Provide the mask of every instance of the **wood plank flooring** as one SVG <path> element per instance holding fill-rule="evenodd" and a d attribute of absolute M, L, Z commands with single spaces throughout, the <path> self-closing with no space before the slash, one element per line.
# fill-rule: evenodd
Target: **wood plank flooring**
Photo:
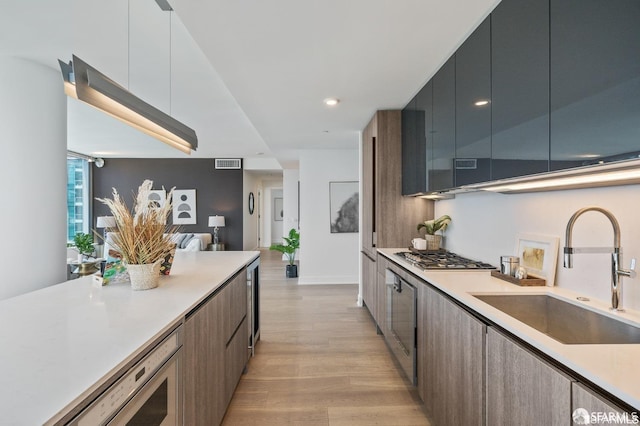
<path fill-rule="evenodd" d="M 356 307 L 357 285 L 327 285 L 297 286 L 297 280 L 284 278 L 285 263 L 280 260 L 279 252 L 262 251 L 261 262 L 261 338 L 256 349 L 256 354 L 249 362 L 247 374 L 242 376 L 222 425 L 322 425 L 326 426 L 357 425 L 429 425 L 424 409 L 416 391 L 400 374 L 381 336 L 376 334 L 375 327 L 367 309 Z"/>

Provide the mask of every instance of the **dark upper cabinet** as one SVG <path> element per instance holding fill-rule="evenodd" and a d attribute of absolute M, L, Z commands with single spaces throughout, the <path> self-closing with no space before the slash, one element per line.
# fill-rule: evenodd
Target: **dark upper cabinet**
<path fill-rule="evenodd" d="M 429 190 L 436 191 L 454 188 L 453 162 L 455 155 L 455 118 L 455 54 L 439 69 L 432 79 L 433 89 L 433 126 L 431 142 L 431 160 L 428 167 Z"/>
<path fill-rule="evenodd" d="M 551 0 L 550 52 L 551 76 L 550 105 L 551 169 L 555 170 L 606 161 L 637 157 L 640 152 L 640 0 Z"/>
<path fill-rule="evenodd" d="M 459 186 L 476 183 L 489 181 L 491 177 L 490 170 L 491 146 L 491 35 L 490 18 L 488 17 L 469 37 L 455 53 L 455 155 L 456 159 L 454 164 L 455 186 Z"/>
<path fill-rule="evenodd" d="M 411 195 L 429 192 L 428 177 L 429 162 L 431 154 L 430 145 L 426 137 L 431 128 L 432 114 L 432 86 L 429 82 L 407 105 L 402 111 L 402 195 Z"/>
<path fill-rule="evenodd" d="M 417 162 L 420 168 L 417 174 L 417 184 L 421 192 L 428 192 L 432 190 L 432 185 L 429 179 L 429 171 L 432 167 L 432 145 L 433 123 L 433 86 L 431 80 L 422 88 L 415 98 L 416 120 L 416 142 L 418 147 L 415 152 Z"/>
<path fill-rule="evenodd" d="M 500 3 L 491 14 L 492 138 L 492 180 L 500 179 L 549 171 L 549 2 L 542 0 L 505 0 Z"/>

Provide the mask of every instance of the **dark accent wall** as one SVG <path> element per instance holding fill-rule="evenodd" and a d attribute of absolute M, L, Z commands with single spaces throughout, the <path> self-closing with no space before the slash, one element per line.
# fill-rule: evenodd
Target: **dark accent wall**
<path fill-rule="evenodd" d="M 196 189 L 197 225 L 181 225 L 182 232 L 207 232 L 213 234 L 213 228 L 208 228 L 208 217 L 215 214 L 225 216 L 226 226 L 219 231 L 220 241 L 226 244 L 226 250 L 243 250 L 243 170 L 215 170 L 213 159 L 106 159 L 103 168 L 93 168 L 93 197 L 111 198 L 112 188 L 116 188 L 128 206 L 132 206 L 135 193 L 140 184 L 146 179 L 153 180 L 153 189 L 160 189 L 164 186 L 167 191 L 174 187 L 178 189 Z M 107 207 L 94 199 L 93 204 L 94 219 L 93 224 L 95 228 L 95 217 L 109 215 Z M 173 219 L 170 213 L 169 222 Z"/>

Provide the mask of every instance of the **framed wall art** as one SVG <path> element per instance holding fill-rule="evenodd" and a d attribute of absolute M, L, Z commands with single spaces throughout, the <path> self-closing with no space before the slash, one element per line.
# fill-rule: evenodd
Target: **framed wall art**
<path fill-rule="evenodd" d="M 558 237 L 522 233 L 517 235 L 516 240 L 516 254 L 520 259 L 520 265 L 526 269 L 529 276 L 546 279 L 546 286 L 554 286 L 556 271 L 559 241 Z"/>
<path fill-rule="evenodd" d="M 177 225 L 188 224 L 197 224 L 196 195 L 196 189 L 191 189 L 189 190 L 174 190 L 173 195 L 173 224 Z"/>

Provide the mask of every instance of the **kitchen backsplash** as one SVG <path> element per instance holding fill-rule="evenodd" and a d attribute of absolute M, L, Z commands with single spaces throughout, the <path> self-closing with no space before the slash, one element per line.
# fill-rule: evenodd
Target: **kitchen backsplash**
<path fill-rule="evenodd" d="M 640 258 L 640 185 L 508 195 L 485 192 L 458 194 L 455 199 L 439 201 L 435 203 L 435 218 L 447 213 L 454 220 L 446 232 L 444 245 L 447 249 L 462 255 L 493 264 L 497 266 L 501 255 L 515 254 L 516 237 L 519 232 L 559 237 L 559 246 L 556 279 L 556 286 L 573 290 L 604 301 L 610 301 L 610 256 L 606 254 L 574 254 L 574 269 L 563 269 L 562 250 L 565 244 L 565 231 L 568 220 L 575 211 L 585 206 L 599 206 L 612 212 L 620 224 L 623 268 L 628 268 L 632 258 Z M 613 232 L 611 224 L 605 216 L 596 212 L 588 212 L 581 216 L 575 224 L 573 234 L 573 247 L 610 247 L 613 243 Z M 622 281 L 623 307 L 640 311 L 640 277 L 633 279 L 624 277 Z"/>

